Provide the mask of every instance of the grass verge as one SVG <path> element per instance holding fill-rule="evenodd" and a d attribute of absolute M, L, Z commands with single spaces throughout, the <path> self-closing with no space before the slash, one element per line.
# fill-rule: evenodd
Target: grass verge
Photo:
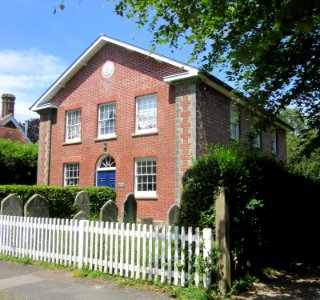
<path fill-rule="evenodd" d="M 6 261 L 6 262 L 23 264 L 36 266 L 52 270 L 64 270 L 72 272 L 74 277 L 81 278 L 86 278 L 89 280 L 110 280 L 117 283 L 121 287 L 132 287 L 136 288 L 140 290 L 152 290 L 156 292 L 161 293 L 167 294 L 170 298 L 174 299 L 185 300 L 189 300 L 193 299 L 202 300 L 219 299 L 214 291 L 206 291 L 205 289 L 197 287 L 193 285 L 186 287 L 182 287 L 169 285 L 158 282 L 140 280 L 117 276 L 108 274 L 98 271 L 93 271 L 86 269 L 77 269 L 74 267 L 70 267 L 62 265 L 43 262 L 34 261 L 29 258 L 18 258 L 4 255 L 0 255 L 0 261 Z"/>

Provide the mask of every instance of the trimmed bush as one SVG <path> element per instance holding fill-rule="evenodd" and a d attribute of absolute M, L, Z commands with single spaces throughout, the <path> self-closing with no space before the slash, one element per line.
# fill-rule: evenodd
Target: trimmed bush
<path fill-rule="evenodd" d="M 35 194 L 39 194 L 48 200 L 49 203 L 50 217 L 63 218 L 69 218 L 73 217 L 76 211 L 75 210 L 74 201 L 77 193 L 84 190 L 89 193 L 90 201 L 91 217 L 96 217 L 100 214 L 100 209 L 106 201 L 111 200 L 115 201 L 116 197 L 116 194 L 114 190 L 107 187 L 62 187 L 40 186 L 12 185 L 4 185 L 0 187 L 0 198 L 1 200 L 10 194 L 16 194 L 22 199 L 25 204 L 29 198 Z"/>
<path fill-rule="evenodd" d="M 0 184 L 32 184 L 32 185 L 36 183 L 37 165 L 37 145 L 33 144 L 24 144 L 20 142 L 14 142 L 8 139 L 0 139 Z"/>
<path fill-rule="evenodd" d="M 198 159 L 186 173 L 183 178 L 183 190 L 181 202 L 181 216 L 180 223 L 185 226 L 215 227 L 215 204 L 214 200 L 220 187 L 225 187 L 226 194 L 230 202 L 231 229 L 231 247 L 233 259 L 233 273 L 236 277 L 243 274 L 250 268 L 259 268 L 272 262 L 301 257 L 315 257 L 319 252 L 319 248 L 314 241 L 319 223 L 317 215 L 320 207 L 320 203 L 316 198 L 320 193 L 320 185 L 300 176 L 290 174 L 282 163 L 268 156 L 262 156 L 257 150 L 239 145 L 212 148 L 208 154 Z M 298 242 L 299 239 L 303 239 L 305 243 Z"/>

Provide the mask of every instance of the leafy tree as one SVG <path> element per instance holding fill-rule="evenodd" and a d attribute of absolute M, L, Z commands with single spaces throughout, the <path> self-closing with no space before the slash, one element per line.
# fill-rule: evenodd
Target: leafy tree
<path fill-rule="evenodd" d="M 19 122 L 19 125 L 23 128 L 25 128 L 26 124 L 28 124 L 27 133 L 28 136 L 30 140 L 34 143 L 35 143 L 38 141 L 39 137 L 39 129 L 40 119 L 38 118 L 30 118 L 32 119 L 25 120 L 23 123 Z"/>
<path fill-rule="evenodd" d="M 37 164 L 37 145 L 33 144 L 25 144 L 18 142 L 14 142 L 10 140 L 0 139 L 0 184 L 36 184 Z"/>
<path fill-rule="evenodd" d="M 307 117 L 308 123 L 319 130 L 320 126 L 320 54 L 320 1 L 314 0 L 277 0 L 273 1 L 257 0 L 237 0 L 223 1 L 201 0 L 194 1 L 186 0 L 113 0 L 115 7 L 115 11 L 118 15 L 133 19 L 141 27 L 147 26 L 153 34 L 152 46 L 165 43 L 174 48 L 179 48 L 182 43 L 194 46 L 190 60 L 197 60 L 201 62 L 205 71 L 209 72 L 218 67 L 226 67 L 228 80 L 236 83 L 236 88 L 242 91 L 250 99 L 250 104 L 264 108 L 273 115 L 289 105 L 296 105 L 302 114 Z M 62 11 L 65 7 L 62 1 L 60 8 Z M 320 138 L 318 133 L 317 144 L 320 145 Z"/>
<path fill-rule="evenodd" d="M 281 118 L 293 127 L 295 131 L 287 134 L 287 161 L 290 172 L 296 173 L 315 180 L 320 181 L 320 148 L 314 146 L 314 139 L 316 139 L 318 133 L 316 129 L 309 128 L 306 119 L 295 109 L 287 109 L 280 114 Z"/>

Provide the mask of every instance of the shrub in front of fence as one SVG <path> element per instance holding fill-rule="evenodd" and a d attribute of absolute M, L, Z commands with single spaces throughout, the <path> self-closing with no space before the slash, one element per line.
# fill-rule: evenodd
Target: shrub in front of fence
<path fill-rule="evenodd" d="M 89 194 L 90 200 L 90 206 L 91 216 L 98 218 L 100 211 L 100 209 L 106 201 L 111 200 L 115 201 L 116 198 L 116 194 L 114 190 L 107 187 L 60 187 L 38 186 L 14 185 L 0 185 L 0 198 L 1 200 L 10 194 L 16 194 L 22 199 L 24 204 L 35 194 L 38 194 L 42 196 L 48 201 L 49 205 L 50 217 L 65 218 L 72 218 L 76 212 L 76 208 L 74 205 L 75 198 L 77 193 L 84 190 Z"/>

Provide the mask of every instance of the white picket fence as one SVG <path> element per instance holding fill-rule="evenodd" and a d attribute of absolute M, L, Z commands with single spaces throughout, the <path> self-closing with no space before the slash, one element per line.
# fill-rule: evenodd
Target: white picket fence
<path fill-rule="evenodd" d="M 160 281 L 164 283 L 185 286 L 190 283 L 207 288 L 210 284 L 210 276 L 209 269 L 213 238 L 211 229 L 204 229 L 201 234 L 199 228 L 194 229 L 190 227 L 186 230 L 184 227 L 158 226 L 149 225 L 83 221 L 63 219 L 39 218 L 8 216 L 0 216 L 0 254 L 28 258 L 33 260 L 78 267 L 137 279 Z"/>

